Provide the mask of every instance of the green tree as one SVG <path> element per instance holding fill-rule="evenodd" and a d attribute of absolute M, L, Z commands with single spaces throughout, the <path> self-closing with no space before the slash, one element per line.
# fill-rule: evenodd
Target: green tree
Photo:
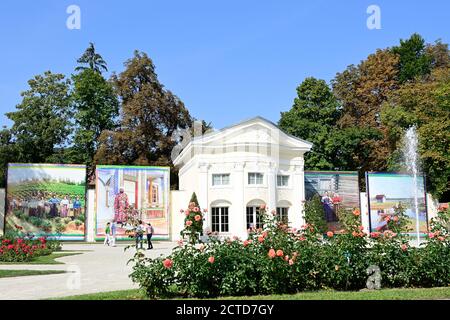
<path fill-rule="evenodd" d="M 88 173 L 92 173 L 92 169 L 91 165 L 98 146 L 98 140 L 101 133 L 105 130 L 113 130 L 116 126 L 116 120 L 119 114 L 119 103 L 114 91 L 113 86 L 99 73 L 91 69 L 86 69 L 72 77 L 73 81 L 73 89 L 72 96 L 75 113 L 75 120 L 76 128 L 71 158 L 73 162 L 82 163 L 87 163 L 90 169 Z"/>
<path fill-rule="evenodd" d="M 101 55 L 96 52 L 94 44 L 90 42 L 88 47 L 83 54 L 77 61 L 80 65 L 81 66 L 77 66 L 75 70 L 78 71 L 89 69 L 93 70 L 99 73 L 103 71 L 108 71 L 106 62 L 104 60 Z"/>
<path fill-rule="evenodd" d="M 70 93 L 69 95 L 70 82 L 63 74 L 54 74 L 48 71 L 42 75 L 38 75 L 28 81 L 30 88 L 21 94 L 23 98 L 21 103 L 16 106 L 17 111 L 6 113 L 7 117 L 14 122 L 11 128 L 12 140 L 15 146 L 16 154 L 15 161 L 20 162 L 46 162 L 51 160 L 56 152 L 64 148 L 69 141 L 69 137 L 71 126 Z"/>
<path fill-rule="evenodd" d="M 145 53 L 135 51 L 134 56 L 125 63 L 125 70 L 118 75 L 114 75 L 112 81 L 121 102 L 121 115 L 118 128 L 111 130 L 104 130 L 99 139 L 100 143 L 95 159 L 104 163 L 127 164 L 134 164 L 171 165 L 170 154 L 176 142 L 171 138 L 175 131 L 181 128 L 191 127 L 192 119 L 181 100 L 169 91 L 164 89 L 163 85 L 158 81 L 153 62 Z"/>
<path fill-rule="evenodd" d="M 309 169 L 333 169 L 334 167 L 326 148 L 327 142 L 332 136 L 331 132 L 340 114 L 339 106 L 337 101 L 329 87 L 324 80 L 321 80 L 311 77 L 305 79 L 297 88 L 297 96 L 291 109 L 287 112 L 282 112 L 279 122 L 279 127 L 288 133 L 311 142 L 314 144 L 312 150 L 305 157 L 305 167 Z"/>
<path fill-rule="evenodd" d="M 411 81 L 418 77 L 424 76 L 430 73 L 432 65 L 432 57 L 428 53 L 426 49 L 425 41 L 419 34 L 415 33 L 407 40 L 400 40 L 400 45 L 392 48 L 391 51 L 399 57 L 398 67 L 398 79 L 400 83 L 404 83 L 408 81 Z"/>

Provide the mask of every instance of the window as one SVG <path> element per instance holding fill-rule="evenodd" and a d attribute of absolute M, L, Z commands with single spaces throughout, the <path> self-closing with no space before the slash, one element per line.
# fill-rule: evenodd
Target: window
<path fill-rule="evenodd" d="M 229 185 L 230 178 L 230 174 L 213 174 L 212 177 L 212 185 L 214 186 L 225 185 Z"/>
<path fill-rule="evenodd" d="M 248 173 L 248 184 L 253 185 L 259 185 L 263 184 L 263 174 L 261 173 Z"/>
<path fill-rule="evenodd" d="M 212 232 L 228 232 L 229 230 L 229 222 L 228 207 L 212 207 L 212 212 L 211 216 L 212 224 Z"/>
<path fill-rule="evenodd" d="M 277 207 L 277 219 L 280 223 L 281 222 L 285 224 L 288 224 L 288 209 L 290 208 L 284 207 Z"/>
<path fill-rule="evenodd" d="M 246 209 L 246 213 L 247 229 L 253 228 L 253 227 L 258 229 L 258 228 L 263 228 L 260 214 L 260 208 L 258 207 L 247 207 Z"/>
<path fill-rule="evenodd" d="M 280 187 L 287 187 L 289 184 L 289 176 L 287 175 L 277 175 L 277 186 Z"/>

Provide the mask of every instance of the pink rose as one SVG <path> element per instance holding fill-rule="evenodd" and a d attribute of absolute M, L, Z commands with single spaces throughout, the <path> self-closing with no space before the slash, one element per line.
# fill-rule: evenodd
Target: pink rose
<path fill-rule="evenodd" d="M 270 249 L 268 253 L 268 255 L 270 258 L 274 258 L 276 255 L 276 254 L 274 249 Z"/>
<path fill-rule="evenodd" d="M 213 264 L 215 260 L 214 256 L 210 256 L 208 259 L 208 262 L 212 264 L 212 262 Z"/>
<path fill-rule="evenodd" d="M 279 257 L 282 257 L 283 255 L 283 251 L 280 249 L 276 251 L 276 255 Z"/>
<path fill-rule="evenodd" d="M 167 258 L 167 260 L 166 258 L 163 262 L 164 267 L 168 269 L 169 269 L 173 266 L 173 262 L 172 260 Z"/>
<path fill-rule="evenodd" d="M 191 220 L 187 220 L 186 222 L 186 226 L 191 226 L 192 225 L 192 221 Z"/>
<path fill-rule="evenodd" d="M 202 219 L 200 215 L 197 215 L 194 217 L 195 221 L 200 221 Z"/>
<path fill-rule="evenodd" d="M 331 231 L 329 231 L 326 233 L 329 238 L 333 237 L 334 235 L 335 234 Z"/>

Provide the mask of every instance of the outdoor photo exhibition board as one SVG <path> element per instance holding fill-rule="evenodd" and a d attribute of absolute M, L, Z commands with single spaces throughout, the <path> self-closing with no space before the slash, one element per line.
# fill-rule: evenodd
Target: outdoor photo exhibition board
<path fill-rule="evenodd" d="M 85 230 L 85 205 L 86 183 L 86 165 L 58 164 L 9 164 L 7 176 L 7 207 L 5 231 L 26 235 L 54 237 L 61 240 L 84 240 Z"/>
<path fill-rule="evenodd" d="M 124 166 L 100 165 L 96 167 L 96 238 L 101 239 L 105 237 L 105 229 L 108 222 L 115 222 L 117 228 L 116 235 L 117 239 L 128 239 L 133 228 L 133 224 L 138 220 L 142 220 L 143 224 L 151 223 L 154 229 L 154 237 L 161 239 L 169 239 L 169 211 L 170 169 L 166 167 L 138 166 Z"/>
<path fill-rule="evenodd" d="M 342 231 L 342 227 L 339 221 L 339 213 L 343 210 L 352 210 L 356 208 L 360 208 L 358 173 L 357 172 L 335 171 L 305 171 L 305 194 L 306 200 L 312 199 L 315 195 L 319 196 L 324 207 L 325 215 L 329 230 L 336 232 Z"/>
<path fill-rule="evenodd" d="M 394 207 L 401 203 L 406 209 L 405 213 L 408 217 L 408 227 L 411 233 L 417 233 L 416 222 L 416 198 L 419 215 L 419 232 L 424 233 L 428 231 L 427 219 L 426 194 L 424 182 L 424 178 L 422 175 L 418 176 L 415 184 L 413 176 L 409 174 L 393 173 L 366 173 L 367 193 L 369 201 L 370 221 L 370 231 L 384 231 L 386 228 L 386 217 L 394 214 Z"/>

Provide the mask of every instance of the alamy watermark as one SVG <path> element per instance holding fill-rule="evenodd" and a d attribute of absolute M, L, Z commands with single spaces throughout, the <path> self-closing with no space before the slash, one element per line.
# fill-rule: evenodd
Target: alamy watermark
<path fill-rule="evenodd" d="M 379 6 L 377 5 L 371 5 L 367 7 L 366 13 L 370 15 L 367 19 L 366 24 L 368 29 L 371 30 L 377 29 L 381 29 L 381 10 Z"/>
<path fill-rule="evenodd" d="M 77 30 L 81 29 L 81 10 L 79 6 L 77 5 L 69 5 L 66 10 L 66 13 L 69 14 L 66 21 L 66 27 L 70 30 Z"/>

